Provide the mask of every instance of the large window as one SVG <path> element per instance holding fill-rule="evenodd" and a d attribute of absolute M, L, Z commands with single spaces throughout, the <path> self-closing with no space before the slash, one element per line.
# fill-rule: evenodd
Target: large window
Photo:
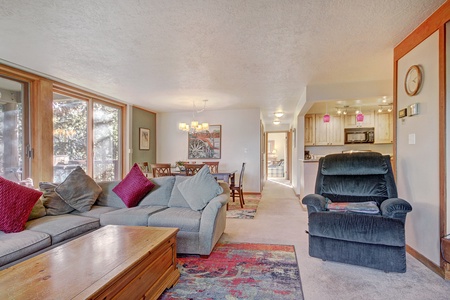
<path fill-rule="evenodd" d="M 88 102 L 86 101 L 59 94 L 54 93 L 53 108 L 53 165 L 54 171 L 53 173 L 55 182 L 62 182 L 73 169 L 80 165 L 85 171 L 87 170 L 88 148 Z"/>
<path fill-rule="evenodd" d="M 93 148 L 94 160 L 93 169 L 94 179 L 98 181 L 107 181 L 121 178 L 119 176 L 120 166 L 119 162 L 120 152 L 119 141 L 120 109 L 102 103 L 94 102 L 93 113 L 94 124 L 93 125 L 93 138 L 94 150 Z"/>
<path fill-rule="evenodd" d="M 121 176 L 121 153 L 120 149 L 121 125 L 121 108 L 113 105 L 91 99 L 81 99 L 60 93 L 54 93 L 53 104 L 53 112 L 54 178 L 54 182 L 62 182 L 72 170 L 79 166 L 82 168 L 97 181 L 119 180 Z M 88 120 L 92 120 L 91 124 Z"/>
<path fill-rule="evenodd" d="M 29 101 L 28 100 L 27 84 L 12 80 L 0 77 L 0 176 L 13 181 L 19 181 L 30 175 L 29 158 L 30 151 L 25 151 L 29 148 L 27 110 Z"/>

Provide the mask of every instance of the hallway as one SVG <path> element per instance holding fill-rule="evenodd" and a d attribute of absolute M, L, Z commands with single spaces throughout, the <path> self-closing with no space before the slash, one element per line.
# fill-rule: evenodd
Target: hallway
<path fill-rule="evenodd" d="M 308 256 L 308 237 L 305 231 L 307 227 L 307 211 L 302 206 L 289 185 L 284 180 L 272 180 L 266 181 L 259 206 L 254 219 L 227 219 L 227 225 L 221 241 L 248 243 L 286 244 L 295 246 L 302 282 L 304 296 L 306 300 L 357 299 L 378 299 L 382 300 L 389 299 L 450 299 L 450 281 L 446 281 L 419 262 L 407 253 L 407 273 L 385 273 L 378 270 L 332 262 L 327 262 Z"/>

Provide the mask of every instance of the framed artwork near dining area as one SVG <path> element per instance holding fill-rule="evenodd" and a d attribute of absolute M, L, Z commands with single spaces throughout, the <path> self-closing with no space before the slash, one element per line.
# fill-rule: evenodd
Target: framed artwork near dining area
<path fill-rule="evenodd" d="M 150 129 L 146 128 L 139 128 L 139 150 L 150 150 Z"/>
<path fill-rule="evenodd" d="M 189 133 L 188 136 L 188 159 L 221 159 L 221 125 L 209 125 L 209 129 L 205 131 Z"/>

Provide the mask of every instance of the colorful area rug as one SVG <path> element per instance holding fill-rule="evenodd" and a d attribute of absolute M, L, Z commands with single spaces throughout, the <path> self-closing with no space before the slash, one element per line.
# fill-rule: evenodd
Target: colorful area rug
<path fill-rule="evenodd" d="M 233 202 L 231 197 L 228 205 L 227 218 L 248 219 L 254 219 L 261 197 L 260 195 L 244 195 L 244 199 L 245 203 L 244 208 L 241 208 L 240 205 L 239 198 L 235 198 L 235 202 Z"/>
<path fill-rule="evenodd" d="M 198 299 L 289 299 L 302 300 L 303 296 L 299 270 L 296 258 L 294 246 L 284 245 L 228 243 L 224 244 L 218 244 L 211 254 L 209 258 L 201 258 L 197 256 L 182 256 L 178 258 L 178 267 L 181 273 L 179 282 L 172 288 L 165 291 L 159 300 Z"/>

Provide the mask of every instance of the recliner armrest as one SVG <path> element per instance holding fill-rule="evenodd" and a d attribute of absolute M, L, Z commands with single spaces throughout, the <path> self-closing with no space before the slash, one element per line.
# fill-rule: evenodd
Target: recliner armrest
<path fill-rule="evenodd" d="M 308 207 L 308 215 L 312 212 L 326 211 L 326 205 L 327 201 L 326 198 L 321 195 L 317 194 L 310 194 L 306 196 L 302 199 L 302 203 Z"/>
<path fill-rule="evenodd" d="M 385 200 L 381 203 L 380 208 L 382 216 L 387 217 L 399 219 L 405 222 L 406 214 L 411 211 L 412 211 L 412 206 L 406 200 L 399 198 L 392 198 Z"/>

